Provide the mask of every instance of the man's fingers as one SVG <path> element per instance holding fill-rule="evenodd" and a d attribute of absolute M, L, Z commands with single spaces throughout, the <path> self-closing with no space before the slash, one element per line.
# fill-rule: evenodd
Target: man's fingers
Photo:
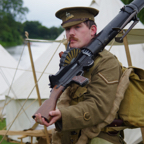
<path fill-rule="evenodd" d="M 50 111 L 49 115 L 52 116 L 57 116 L 58 115 L 58 111 L 54 110 L 56 111 Z"/>
<path fill-rule="evenodd" d="M 34 116 L 36 116 L 35 119 L 36 122 L 41 124 L 42 122 L 42 118 L 40 113 L 39 113 Z"/>
<path fill-rule="evenodd" d="M 57 110 L 51 111 L 50 110 L 49 115 L 53 117 L 55 116 L 59 116 L 57 117 L 61 118 L 61 111 L 60 113 L 59 109 L 55 109 Z"/>
<path fill-rule="evenodd" d="M 49 123 L 49 125 L 51 125 L 55 123 L 58 119 L 58 117 L 53 117 Z"/>
<path fill-rule="evenodd" d="M 49 123 L 46 122 L 44 118 L 42 118 L 42 124 L 46 126 L 49 126 Z"/>
<path fill-rule="evenodd" d="M 48 124 L 46 120 L 45 122 L 45 119 L 41 117 L 41 114 L 39 113 L 35 115 L 36 117 L 35 116 L 35 121 L 40 124 L 42 124 L 46 126 L 49 126 L 53 124 L 58 120 L 61 118 L 61 111 L 60 113 L 59 109 L 52 111 L 49 112 L 49 114 L 52 118 L 50 122 Z"/>

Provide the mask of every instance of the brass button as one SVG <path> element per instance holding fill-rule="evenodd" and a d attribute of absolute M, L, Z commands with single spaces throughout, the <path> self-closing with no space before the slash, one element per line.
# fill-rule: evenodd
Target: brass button
<path fill-rule="evenodd" d="M 89 112 L 85 112 L 84 115 L 84 120 L 89 120 L 91 118 Z"/>

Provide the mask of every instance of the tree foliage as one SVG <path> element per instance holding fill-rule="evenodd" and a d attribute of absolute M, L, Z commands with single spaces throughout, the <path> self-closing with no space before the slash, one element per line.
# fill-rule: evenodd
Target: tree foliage
<path fill-rule="evenodd" d="M 27 7 L 23 7 L 23 0 L 0 0 L 0 10 L 2 14 L 1 18 L 2 18 L 8 15 L 9 16 L 10 16 L 15 20 L 22 20 L 24 15 L 28 12 L 28 8 Z"/>
<path fill-rule="evenodd" d="M 23 35 L 25 31 L 28 31 L 29 35 L 30 38 L 34 38 L 47 39 L 53 39 L 53 40 L 57 38 L 57 37 L 64 29 L 61 27 L 57 27 L 59 28 L 52 26 L 54 27 L 48 28 L 44 26 L 42 26 L 42 24 L 40 22 L 36 21 L 27 21 L 23 23 L 23 29 L 24 27 L 23 31 Z"/>
<path fill-rule="evenodd" d="M 15 45 L 22 44 L 23 40 L 25 36 L 25 31 L 28 31 L 30 36 L 30 38 L 49 39 L 55 39 L 63 30 L 64 29 L 61 27 L 57 28 L 57 27 L 46 28 L 48 27 L 42 26 L 42 24 L 40 22 L 36 21 L 27 21 L 23 23 L 19 22 L 25 19 L 25 14 L 29 11 L 28 8 L 24 7 L 23 6 L 23 0 L 0 0 L 0 44 L 2 44 L 4 46 L 11 46 Z"/>
<path fill-rule="evenodd" d="M 23 25 L 19 22 L 17 22 L 21 20 L 25 17 L 22 17 L 28 12 L 28 8 L 21 6 L 23 5 L 23 1 L 21 0 L 0 0 L 0 43 L 10 45 L 15 45 L 20 44 L 22 43 L 22 39 L 20 34 L 23 30 Z"/>

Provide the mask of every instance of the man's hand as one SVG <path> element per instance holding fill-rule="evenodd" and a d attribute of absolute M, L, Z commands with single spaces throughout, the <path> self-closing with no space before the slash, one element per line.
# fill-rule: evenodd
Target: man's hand
<path fill-rule="evenodd" d="M 61 111 L 60 113 L 59 109 L 55 109 L 57 110 L 51 111 L 50 110 L 49 114 L 52 118 L 50 122 L 48 124 L 47 120 L 46 122 L 44 118 L 42 118 L 40 113 L 34 115 L 37 117 L 35 117 L 35 121 L 40 124 L 47 126 L 47 127 L 53 124 L 58 120 L 61 118 Z"/>

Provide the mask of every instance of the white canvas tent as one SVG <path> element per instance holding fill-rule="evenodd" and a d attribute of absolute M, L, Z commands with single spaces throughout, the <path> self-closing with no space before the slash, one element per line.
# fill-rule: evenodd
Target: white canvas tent
<path fill-rule="evenodd" d="M 7 124 L 10 124 L 14 119 L 21 108 L 21 106 L 17 104 L 18 99 L 21 103 L 21 105 L 24 103 L 28 96 L 30 96 L 24 107 L 25 111 L 26 112 L 22 111 L 23 112 L 16 120 L 10 129 L 11 130 L 21 130 L 30 128 L 32 126 L 33 120 L 31 117 L 36 111 L 38 108 L 39 107 L 38 100 L 35 101 L 36 98 L 37 100 L 37 94 L 36 92 L 34 80 L 32 71 L 30 66 L 29 70 L 31 71 L 27 71 L 22 74 L 15 82 L 12 87 L 18 97 L 17 99 L 10 100 L 12 99 L 10 98 L 14 96 L 12 92 L 11 91 L 7 97 L 6 95 L 6 100 L 9 101 L 11 100 L 11 102 L 7 105 L 6 110 L 7 119 L 6 120 Z M 49 83 L 48 77 L 50 74 L 54 74 L 58 71 L 59 67 L 59 55 L 58 57 L 59 52 L 63 51 L 65 50 L 64 45 L 56 42 L 51 45 L 35 62 L 35 67 L 37 78 L 38 79 L 39 79 L 43 71 L 44 71 L 44 73 L 41 78 L 38 82 L 38 84 L 40 92 L 41 99 L 44 100 L 48 98 L 50 93 L 50 89 L 48 85 Z M 61 40 L 64 38 L 64 34 L 62 34 L 56 39 Z M 17 140 L 17 137 L 19 136 L 10 136 L 10 138 Z M 57 52 L 56 50 L 59 45 L 60 45 Z M 13 113 L 11 113 L 11 109 L 13 108 Z M 25 142 L 29 140 L 27 139 L 23 140 L 25 141 Z M 32 91 L 33 87 L 35 89 Z M 48 65 L 47 69 L 46 67 Z M 44 70 L 46 68 L 45 72 Z"/>
<path fill-rule="evenodd" d="M 17 66 L 18 66 L 18 62 L 3 48 L 1 44 L 0 47 L 0 114 L 3 111 L 4 112 L 3 109 L 5 102 L 5 95 L 8 94 L 4 91 L 7 91 L 5 90 L 9 88 L 12 82 L 13 81 L 14 81 L 24 72 L 19 70 L 18 70 L 16 74 L 16 76 L 15 74 L 16 70 Z M 23 68 L 20 66 L 19 64 L 19 68 Z M 5 114 L 5 113 L 2 114 L 6 115 Z M 15 77 L 13 76 L 15 75 Z"/>
<path fill-rule="evenodd" d="M 37 97 L 36 91 L 35 89 L 32 91 L 35 85 L 34 82 L 32 72 L 24 72 L 21 77 L 18 78 L 13 85 L 13 89 L 18 97 L 17 99 L 13 99 L 8 105 L 6 111 L 7 109 L 7 124 L 8 124 L 13 120 L 20 109 L 20 105 L 17 105 L 17 100 L 19 99 L 23 104 L 28 96 L 29 96 L 28 100 L 25 105 L 24 108 L 26 108 L 26 105 L 30 108 L 26 109 L 26 114 L 22 113 L 17 119 L 12 126 L 10 130 L 22 130 L 30 127 L 32 121 L 31 117 L 37 109 L 39 107 L 38 105 L 38 101 L 36 101 L 31 105 L 30 105 Z M 36 71 L 37 79 L 41 79 L 38 82 L 39 87 L 40 91 L 41 99 L 47 99 L 49 95 L 50 91 L 50 89 L 48 85 L 49 81 L 48 80 L 48 75 L 50 74 L 54 74 L 58 71 L 59 59 L 58 53 L 65 50 L 65 48 L 63 44 L 62 43 L 56 52 L 56 50 L 59 44 L 60 43 L 53 43 L 44 54 L 41 55 L 38 60 L 35 61 L 35 67 Z M 96 8 L 100 10 L 100 11 L 99 15 L 95 19 L 98 26 L 98 32 L 103 29 L 106 25 L 111 20 L 116 16 L 120 9 L 123 5 L 121 1 L 119 0 L 111 0 L 107 1 L 103 0 L 95 0 L 97 1 L 93 1 L 91 6 Z M 141 45 L 131 45 L 130 48 L 130 52 L 132 56 L 132 61 L 133 65 L 139 67 L 144 68 L 143 64 L 144 62 L 144 57 L 142 56 L 144 52 L 144 44 L 139 44 Z M 111 52 L 115 54 L 122 63 L 123 65 L 128 66 L 127 61 L 125 53 L 124 46 L 113 46 L 112 50 Z M 64 31 L 57 39 L 58 40 L 62 40 L 65 34 L 64 35 Z M 10 100 L 12 96 L 13 98 L 13 94 L 11 91 L 10 93 L 7 97 L 7 100 Z M 144 28 L 144 26 L 140 23 L 138 24 L 137 24 L 136 28 Z M 41 74 L 45 68 L 47 64 L 49 64 L 41 78 Z M 130 137 L 126 136 L 127 139 L 126 139 L 129 144 L 131 144 L 134 142 L 129 142 L 130 138 Z M 13 112 L 11 112 L 12 107 L 13 108 Z M 10 137 L 16 139 L 18 139 L 15 137 Z M 107 50 L 109 47 L 108 45 Z"/>
<path fill-rule="evenodd" d="M 0 44 L 0 59 L 1 57 L 0 66 L 0 71 L 1 69 L 0 74 L 0 95 L 2 95 L 4 91 L 8 88 L 9 88 L 9 85 L 7 85 L 12 83 L 11 82 L 14 76 L 15 70 L 17 66 L 18 62 L 5 50 Z M 22 72 L 18 71 L 16 76 L 15 79 L 16 79 L 22 74 L 20 73 Z M 6 83 L 5 79 L 6 79 L 9 81 Z"/>

